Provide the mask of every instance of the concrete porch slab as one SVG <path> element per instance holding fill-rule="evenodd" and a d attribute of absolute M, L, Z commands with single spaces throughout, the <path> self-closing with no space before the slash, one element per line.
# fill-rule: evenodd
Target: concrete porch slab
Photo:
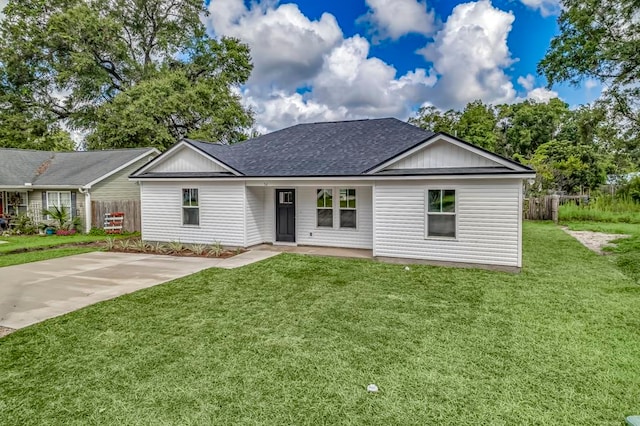
<path fill-rule="evenodd" d="M 373 254 L 372 250 L 360 249 L 327 247 L 311 246 L 298 246 L 262 244 L 253 247 L 249 250 L 264 251 L 281 252 L 312 255 L 349 258 L 366 259 L 373 259 Z"/>

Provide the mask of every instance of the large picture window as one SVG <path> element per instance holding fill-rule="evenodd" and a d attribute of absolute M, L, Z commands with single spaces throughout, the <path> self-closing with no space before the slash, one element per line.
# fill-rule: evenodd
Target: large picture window
<path fill-rule="evenodd" d="M 198 189 L 191 188 L 187 189 L 182 189 L 182 197 L 183 225 L 198 226 L 199 224 L 199 206 Z"/>
<path fill-rule="evenodd" d="M 340 189 L 340 228 L 356 228 L 357 215 L 356 204 L 356 189 Z"/>
<path fill-rule="evenodd" d="M 324 227 L 333 228 L 333 189 L 317 189 L 317 227 Z"/>
<path fill-rule="evenodd" d="M 50 211 L 55 208 L 62 210 L 63 208 L 72 218 L 75 212 L 72 211 L 71 191 L 47 191 L 46 196 L 47 204 L 46 209 Z"/>
<path fill-rule="evenodd" d="M 428 207 L 427 218 L 427 237 L 456 238 L 456 194 L 455 190 L 446 190 L 439 189 L 435 190 L 427 190 L 427 197 Z"/>

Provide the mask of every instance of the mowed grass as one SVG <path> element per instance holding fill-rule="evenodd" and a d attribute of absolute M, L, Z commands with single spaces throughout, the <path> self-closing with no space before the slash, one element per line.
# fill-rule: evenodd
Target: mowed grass
<path fill-rule="evenodd" d="M 0 340 L 0 423 L 5 424 L 392 424 L 565 424 L 622 425 L 625 416 L 640 413 L 640 289 L 608 257 L 595 255 L 551 223 L 525 224 L 525 268 L 521 274 L 421 266 L 389 265 L 370 261 L 284 255 L 237 270 L 211 270 L 116 299 L 15 332 Z M 366 393 L 367 384 L 378 384 L 379 393 Z"/>
<path fill-rule="evenodd" d="M 27 250 L 40 249 L 71 244 L 79 244 L 103 241 L 107 238 L 104 236 L 97 236 L 85 234 L 77 234 L 68 236 L 46 235 L 14 236 L 4 237 L 0 236 L 0 241 L 6 241 L 6 243 L 0 244 L 0 255 L 7 253 L 14 252 L 18 250 Z"/>
<path fill-rule="evenodd" d="M 86 253 L 96 251 L 101 249 L 94 247 L 75 247 L 71 248 L 55 248 L 43 250 L 20 253 L 6 254 L 0 254 L 0 267 L 10 266 L 15 265 L 57 258 Z M 0 276 L 3 274 L 0 270 Z"/>
<path fill-rule="evenodd" d="M 640 225 L 627 223 L 584 222 L 569 222 L 566 224 L 570 229 L 579 231 L 583 230 L 608 233 L 613 234 L 624 234 L 628 236 L 614 241 L 614 247 L 609 252 L 613 255 L 612 259 L 617 264 L 619 268 L 639 284 L 640 284 Z"/>

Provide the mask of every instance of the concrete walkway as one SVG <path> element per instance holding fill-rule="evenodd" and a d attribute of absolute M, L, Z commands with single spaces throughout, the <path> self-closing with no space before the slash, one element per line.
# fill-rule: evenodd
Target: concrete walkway
<path fill-rule="evenodd" d="M 0 328 L 5 327 L 13 329 L 21 328 L 50 318 L 71 312 L 86 306 L 159 284 L 214 267 L 229 269 L 240 267 L 277 255 L 277 251 L 253 250 L 227 259 L 215 259 L 195 257 L 178 257 L 147 254 L 137 254 L 106 252 L 96 252 L 31 263 L 0 268 Z"/>

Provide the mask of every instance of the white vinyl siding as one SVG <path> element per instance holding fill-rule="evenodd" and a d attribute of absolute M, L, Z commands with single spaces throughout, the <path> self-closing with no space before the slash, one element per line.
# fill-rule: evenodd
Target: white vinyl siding
<path fill-rule="evenodd" d="M 229 172 L 229 170 L 219 165 L 211 159 L 206 157 L 193 149 L 188 147 L 182 147 L 167 158 L 159 160 L 159 163 L 146 172 Z"/>
<path fill-rule="evenodd" d="M 246 206 L 246 245 L 250 246 L 262 243 L 271 240 L 267 235 L 265 223 L 265 187 L 246 187 L 246 197 L 247 201 Z"/>
<path fill-rule="evenodd" d="M 319 186 L 315 187 L 296 187 L 296 207 L 297 211 L 296 220 L 297 244 L 306 245 L 371 249 L 373 245 L 372 188 L 353 186 L 348 189 L 356 189 L 356 217 L 357 228 L 339 228 L 340 218 L 340 210 L 337 204 L 336 195 L 340 193 L 340 188 L 347 188 L 344 186 L 332 187 L 334 199 L 333 203 L 335 207 L 333 211 L 334 215 L 333 220 L 334 228 L 317 227 L 317 188 L 329 188 L 326 186 Z"/>
<path fill-rule="evenodd" d="M 178 182 L 144 182 L 141 188 L 142 218 L 142 239 L 149 241 L 179 241 L 185 243 L 200 243 L 209 244 L 219 241 L 224 245 L 233 246 L 244 246 L 245 217 L 244 206 L 245 189 L 243 183 L 198 182 L 198 191 L 200 214 L 198 227 L 188 226 L 182 226 L 182 190 L 186 184 Z"/>
<path fill-rule="evenodd" d="M 498 167 L 500 164 L 467 150 L 445 141 L 438 141 L 390 165 L 387 169 L 415 169 L 438 168 L 473 167 Z"/>
<path fill-rule="evenodd" d="M 476 181 L 440 181 L 391 183 L 377 182 L 375 189 L 375 256 L 392 257 L 439 261 L 511 266 L 520 266 L 519 234 L 520 230 L 519 210 L 521 186 L 521 180 Z M 426 189 L 439 187 L 455 189 L 457 201 L 457 234 L 455 240 L 425 239 Z"/>

